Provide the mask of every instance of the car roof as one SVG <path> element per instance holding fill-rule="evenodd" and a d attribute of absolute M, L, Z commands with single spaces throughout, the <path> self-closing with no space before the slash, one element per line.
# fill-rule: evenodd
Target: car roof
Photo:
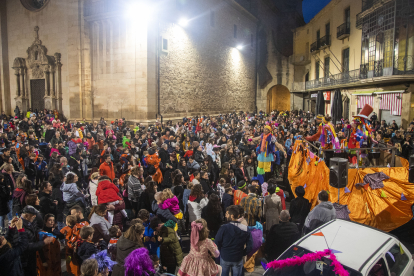
<path fill-rule="evenodd" d="M 389 242 L 395 240 L 394 236 L 374 228 L 354 222 L 338 219 L 336 219 L 327 223 L 298 241 L 296 244 L 301 247 L 313 252 L 322 251 L 328 248 L 326 243 L 328 243 L 330 249 L 336 250 L 343 253 L 334 253 L 340 263 L 349 267 L 359 272 L 371 258 L 383 252 L 380 249 Z M 312 236 L 311 234 L 317 232 L 322 232 L 324 236 Z"/>

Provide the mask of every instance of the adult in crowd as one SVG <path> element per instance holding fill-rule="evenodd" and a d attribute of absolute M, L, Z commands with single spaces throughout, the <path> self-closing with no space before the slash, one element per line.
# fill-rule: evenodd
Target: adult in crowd
<path fill-rule="evenodd" d="M 107 208 L 111 208 L 115 209 L 113 205 L 100 204 L 98 205 L 93 207 L 90 213 L 88 218 L 90 222 L 90 226 L 94 228 L 95 232 L 94 231 L 92 242 L 97 243 L 101 239 L 108 243 L 110 239 L 109 232 L 111 225 L 105 218 L 105 216 L 107 213 Z"/>
<path fill-rule="evenodd" d="M 269 193 L 264 199 L 263 214 L 266 220 L 265 229 L 267 231 L 269 231 L 274 224 L 278 224 L 279 222 L 279 216 L 282 210 L 281 198 L 275 193 L 277 188 L 273 185 L 267 189 L 268 193 Z"/>
<path fill-rule="evenodd" d="M 301 231 L 305 222 L 305 220 L 308 215 L 309 214 L 311 205 L 308 199 L 304 198 L 305 192 L 305 188 L 304 190 L 303 186 L 299 186 L 295 188 L 295 193 L 297 197 L 292 200 L 290 204 L 289 213 L 290 213 L 291 221 L 297 225 L 299 230 Z"/>
<path fill-rule="evenodd" d="M 209 231 L 209 237 L 214 238 L 218 231 L 218 230 L 223 222 L 224 219 L 223 212 L 219 196 L 214 193 L 213 193 L 209 196 L 209 200 L 207 204 L 202 210 L 201 217 L 207 224 Z"/>
<path fill-rule="evenodd" d="M 318 204 L 308 215 L 305 220 L 303 231 L 303 234 L 307 234 L 325 223 L 336 218 L 336 211 L 333 205 L 329 200 L 329 195 L 326 190 L 322 190 L 318 195 Z"/>
<path fill-rule="evenodd" d="M 201 213 L 203 208 L 208 204 L 208 200 L 205 196 L 205 194 L 201 185 L 197 184 L 192 187 L 187 206 L 189 217 L 189 221 L 190 223 L 196 220 L 201 218 Z"/>
<path fill-rule="evenodd" d="M 54 216 L 58 213 L 56 213 L 57 209 L 58 201 L 53 199 L 52 194 L 53 188 L 51 184 L 47 181 L 44 181 L 40 186 L 40 191 L 38 196 L 40 201 L 39 206 L 40 204 L 40 212 L 43 218 L 46 214 L 53 214 Z"/>
<path fill-rule="evenodd" d="M 91 198 L 91 202 L 92 206 L 94 206 L 98 205 L 98 201 L 96 193 L 98 186 L 98 179 L 100 175 L 99 176 L 99 172 L 96 172 L 91 175 L 91 179 L 89 182 L 89 191 Z"/>
<path fill-rule="evenodd" d="M 128 179 L 127 186 L 128 199 L 131 204 L 133 209 L 135 213 L 135 215 L 137 215 L 140 208 L 140 200 L 142 192 L 141 179 L 142 181 L 142 172 L 140 167 L 137 166 L 133 168 L 132 167 L 131 174 Z"/>
<path fill-rule="evenodd" d="M 106 154 L 104 160 L 106 161 L 102 163 L 99 168 L 99 172 L 102 177 L 104 175 L 107 176 L 112 180 L 115 178 L 115 174 L 113 162 L 111 160 L 111 155 L 108 154 L 107 156 Z"/>
<path fill-rule="evenodd" d="M 155 181 L 149 181 L 147 184 L 146 189 L 142 192 L 140 201 L 141 205 L 141 209 L 144 209 L 148 211 L 148 212 L 152 212 L 152 202 L 154 202 L 155 197 L 154 197 L 157 192 L 158 185 L 157 184 Z"/>
<path fill-rule="evenodd" d="M 239 222 L 239 209 L 234 205 L 227 208 L 226 213 L 226 218 L 229 223 L 221 226 L 215 238 L 215 242 L 220 252 L 220 264 L 222 268 L 222 276 L 229 276 L 231 270 L 233 276 L 243 276 L 243 256 L 246 256 L 252 249 L 252 237 L 246 226 Z"/>
<path fill-rule="evenodd" d="M 283 210 L 280 212 L 279 223 L 273 225 L 270 229 L 267 235 L 266 234 L 265 251 L 264 249 L 268 261 L 272 261 L 276 259 L 288 248 L 295 242 L 300 238 L 300 232 L 296 224 L 292 222 L 289 222 L 290 216 L 288 210 Z"/>
<path fill-rule="evenodd" d="M 117 264 L 113 268 L 112 276 L 125 276 L 125 267 L 124 269 L 125 260 L 129 254 L 135 250 L 144 246 L 142 241 L 143 235 L 145 231 L 145 227 L 141 224 L 138 223 L 131 225 L 131 226 L 119 239 L 116 246 L 116 260 Z"/>
<path fill-rule="evenodd" d="M 0 264 L 1 270 L 4 275 L 15 276 L 20 276 L 24 275 L 22 268 L 21 257 L 25 251 L 28 247 L 28 236 L 23 227 L 23 220 L 20 218 L 12 218 L 9 230 L 6 236 L 0 235 Z M 13 245 L 10 243 L 14 240 Z"/>
<path fill-rule="evenodd" d="M 240 203 L 240 206 L 244 208 L 244 210 L 247 215 L 247 221 L 249 226 L 254 226 L 256 225 L 256 221 L 261 221 L 262 213 L 262 202 L 257 196 L 256 192 L 257 190 L 257 186 L 251 185 L 249 185 L 248 189 L 249 193 L 248 196 L 243 198 Z"/>

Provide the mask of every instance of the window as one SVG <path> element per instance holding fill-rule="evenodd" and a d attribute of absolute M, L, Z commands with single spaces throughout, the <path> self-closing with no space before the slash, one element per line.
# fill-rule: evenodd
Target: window
<path fill-rule="evenodd" d="M 345 18 L 346 28 L 349 29 L 350 29 L 350 8 L 347 8 L 345 11 Z"/>
<path fill-rule="evenodd" d="M 234 38 L 237 38 L 237 25 L 234 25 Z"/>
<path fill-rule="evenodd" d="M 328 22 L 325 26 L 325 32 L 326 36 L 330 35 L 330 23 Z"/>
<path fill-rule="evenodd" d="M 342 54 L 342 58 L 343 72 L 349 72 L 349 48 L 345 49 L 344 49 Z"/>
<path fill-rule="evenodd" d="M 213 27 L 215 26 L 215 13 L 216 12 L 212 11 L 210 13 L 210 26 Z"/>
<path fill-rule="evenodd" d="M 162 50 L 164 51 L 168 51 L 168 39 L 162 38 Z"/>
<path fill-rule="evenodd" d="M 388 264 L 389 269 L 392 275 L 398 276 L 402 274 L 402 273 L 406 267 L 409 261 L 409 259 L 407 255 L 401 247 L 401 250 L 399 245 L 395 244 L 386 254 L 385 257 Z"/>
<path fill-rule="evenodd" d="M 367 274 L 371 276 L 377 275 L 388 276 L 388 271 L 385 263 L 383 258 L 380 258 L 376 263 L 370 270 L 369 274 Z"/>
<path fill-rule="evenodd" d="M 325 57 L 324 64 L 324 76 L 325 78 L 329 78 L 330 74 L 330 57 Z"/>
<path fill-rule="evenodd" d="M 320 62 L 318 61 L 316 62 L 315 63 L 315 79 L 318 80 L 320 76 Z"/>
<path fill-rule="evenodd" d="M 320 44 L 320 31 L 319 29 L 316 33 L 316 39 L 317 47 L 319 50 Z"/>

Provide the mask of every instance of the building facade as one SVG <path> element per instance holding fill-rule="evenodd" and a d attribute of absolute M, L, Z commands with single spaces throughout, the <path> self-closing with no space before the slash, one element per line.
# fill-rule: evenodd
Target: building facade
<path fill-rule="evenodd" d="M 333 99 L 329 96 L 337 89 L 341 91 L 343 103 L 343 117 L 348 118 L 358 113 L 365 103 L 371 104 L 379 118 L 389 121 L 393 120 L 405 126 L 414 116 L 413 110 L 411 106 L 411 93 L 414 88 L 411 83 L 414 79 L 412 64 L 414 52 L 413 44 L 414 12 L 413 7 L 414 1 L 408 0 L 391 0 L 387 1 L 367 0 L 333 0 L 306 25 L 295 30 L 294 47 L 294 55 L 290 58 L 295 66 L 295 82 L 292 90 L 303 98 L 303 110 L 315 110 L 315 93 L 321 90 L 325 92 L 326 107 L 325 114 L 331 114 L 330 104 Z"/>
<path fill-rule="evenodd" d="M 17 105 L 23 112 L 30 107 L 34 109 L 57 109 L 68 118 L 125 118 L 132 121 L 154 120 L 158 114 L 166 118 L 171 118 L 197 114 L 230 112 L 236 110 L 254 110 L 256 90 L 256 35 L 258 18 L 234 0 L 211 0 L 141 1 L 79 0 L 7 0 L 0 3 L 0 86 L 2 110 L 10 115 Z"/>

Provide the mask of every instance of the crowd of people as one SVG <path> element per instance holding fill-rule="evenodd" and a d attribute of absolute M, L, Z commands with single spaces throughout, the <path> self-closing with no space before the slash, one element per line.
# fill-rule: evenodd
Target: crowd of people
<path fill-rule="evenodd" d="M 99 275 L 130 276 L 172 274 L 184 276 L 213 275 L 243 275 L 244 271 L 253 271 L 257 260 L 264 256 L 269 261 L 275 259 L 302 235 L 337 216 L 326 191 L 321 191 L 318 196 L 319 204 L 311 211 L 304 187 L 297 187 L 295 193 L 297 197 L 291 200 L 292 194 L 280 179 L 288 171 L 283 169 L 289 162 L 295 140 L 316 135 L 319 121 L 310 112 L 292 111 L 251 114 L 242 112 L 222 115 L 185 118 L 179 122 L 156 123 L 149 126 L 137 123 L 130 125 L 123 119 L 111 121 L 60 120 L 58 113 L 50 111 L 33 112 L 29 110 L 23 117 L 16 113 L 14 117 L 1 113 L 0 160 L 0 264 L 3 275 L 61 275 L 61 250 L 64 250 L 67 275 L 95 276 Z M 411 133 L 414 127 L 414 121 L 406 131 L 393 123 L 389 126 L 372 118 L 373 146 L 382 147 L 380 141 L 402 147 L 400 153 L 404 157 L 412 152 Z M 335 124 L 335 130 L 341 139 L 350 135 L 349 120 L 342 120 Z M 191 245 L 186 249 L 183 239 L 188 235 Z"/>

